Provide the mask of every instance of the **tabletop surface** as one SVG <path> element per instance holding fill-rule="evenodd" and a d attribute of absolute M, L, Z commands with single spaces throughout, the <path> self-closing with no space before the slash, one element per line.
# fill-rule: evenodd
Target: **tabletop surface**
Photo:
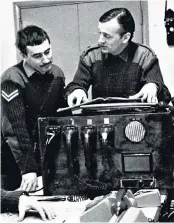
<path fill-rule="evenodd" d="M 56 217 L 55 219 L 51 221 L 46 221 L 49 222 L 56 222 L 58 223 L 69 222 L 70 217 L 71 219 L 71 223 L 80 222 L 79 217 L 80 215 L 85 209 L 86 204 L 90 202 L 90 200 L 87 200 L 78 202 L 60 201 L 38 201 L 41 202 L 45 206 L 49 206 L 50 209 L 51 207 L 56 215 Z M 13 223 L 18 222 L 18 214 L 8 213 L 2 213 L 4 214 L 0 214 L 0 222 L 7 223 Z M 22 223 L 31 223 L 29 222 L 39 223 L 43 222 L 38 214 L 33 211 L 29 211 L 26 215 L 24 221 L 23 219 Z M 39 192 L 34 193 L 32 197 L 37 199 L 42 198 L 42 200 L 44 200 L 44 198 L 48 198 L 47 196 L 43 196 L 43 190 L 37 191 Z M 42 183 L 42 177 L 38 177 L 38 188 L 42 188 L 43 184 Z M 74 218 L 74 221 L 72 221 L 72 218 Z"/>
<path fill-rule="evenodd" d="M 49 206 L 50 209 L 51 207 L 56 215 L 56 218 L 53 220 L 47 222 L 53 222 L 62 223 L 66 221 L 68 223 L 68 222 L 79 223 L 80 221 L 80 217 L 79 219 L 80 214 L 84 211 L 86 204 L 90 201 L 89 200 L 78 202 L 60 201 L 56 202 L 50 201 L 39 201 L 42 202 L 44 206 Z M 13 223 L 17 222 L 18 216 L 18 214 L 6 213 L 2 213 L 4 214 L 0 214 L 0 222 L 7 223 Z M 25 223 L 34 222 L 36 223 L 43 222 L 38 214 L 33 211 L 31 211 L 26 214 L 25 219 L 21 222 Z M 71 220 L 74 219 L 73 221 Z"/>
<path fill-rule="evenodd" d="M 56 218 L 54 220 L 50 221 L 46 221 L 46 222 L 67 223 L 80 223 L 80 216 L 83 212 L 84 211 L 86 206 L 91 201 L 90 199 L 82 201 L 77 202 L 63 201 L 43 201 L 48 198 L 50 197 L 46 196 L 43 196 L 43 192 L 42 190 L 32 195 L 34 196 L 31 196 L 35 199 L 39 200 L 43 200 L 38 202 L 42 202 L 43 205 L 53 209 L 54 213 L 56 214 Z M 39 214 L 33 211 L 29 211 L 26 215 L 24 221 L 23 219 L 22 223 L 39 223 L 43 222 L 40 217 Z M 159 212 L 158 207 L 147 207 L 145 208 L 141 208 L 141 209 L 146 217 L 153 219 L 158 219 L 159 215 Z M 18 214 L 6 213 L 2 213 L 4 214 L 0 214 L 0 222 L 7 223 L 16 223 L 18 219 Z M 40 176 L 38 179 L 39 184 L 39 188 L 42 188 L 42 179 Z M 166 198 L 165 194 L 164 197 L 162 194 L 161 199 L 161 203 L 163 203 Z"/>

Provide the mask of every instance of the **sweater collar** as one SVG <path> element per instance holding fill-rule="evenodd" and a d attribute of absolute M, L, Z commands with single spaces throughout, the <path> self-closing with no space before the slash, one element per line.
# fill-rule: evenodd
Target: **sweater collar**
<path fill-rule="evenodd" d="M 128 44 L 125 48 L 118 56 L 123 60 L 126 62 L 128 61 L 128 53 L 130 44 Z"/>
<path fill-rule="evenodd" d="M 127 62 L 128 60 L 128 55 L 130 46 L 130 42 L 120 54 L 114 56 L 113 54 L 112 57 L 118 57 L 122 59 L 123 61 Z M 105 54 L 104 57 L 104 59 L 107 59 L 109 55 L 110 54 Z"/>
<path fill-rule="evenodd" d="M 23 62 L 23 67 L 28 77 L 30 77 L 36 72 L 32 67 L 27 64 L 29 63 L 26 63 L 25 59 Z"/>
<path fill-rule="evenodd" d="M 31 78 L 29 77 L 33 76 L 33 74 L 37 73 L 41 74 L 39 72 L 35 70 L 30 66 L 28 64 L 24 59 L 23 62 L 23 67 L 25 71 L 28 78 Z M 51 73 L 52 75 L 52 67 L 51 70 L 46 73 L 50 75 Z M 46 75 L 41 75 L 44 76 Z"/>

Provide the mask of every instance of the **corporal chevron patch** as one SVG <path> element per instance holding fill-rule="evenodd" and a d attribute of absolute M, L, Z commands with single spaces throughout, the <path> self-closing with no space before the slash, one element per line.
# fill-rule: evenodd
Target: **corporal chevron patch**
<path fill-rule="evenodd" d="M 8 102 L 9 102 L 13 99 L 19 95 L 19 93 L 18 89 L 12 92 L 13 93 L 8 94 L 4 91 L 3 90 L 1 91 L 2 95 L 3 98 Z"/>

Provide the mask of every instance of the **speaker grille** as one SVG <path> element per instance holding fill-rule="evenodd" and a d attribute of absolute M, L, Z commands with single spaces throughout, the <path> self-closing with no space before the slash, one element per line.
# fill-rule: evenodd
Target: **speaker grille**
<path fill-rule="evenodd" d="M 126 127 L 125 130 L 125 134 L 128 139 L 133 142 L 140 142 L 143 138 L 144 140 L 145 132 L 146 132 L 144 127 L 143 124 L 138 121 L 134 121 L 130 122 Z"/>

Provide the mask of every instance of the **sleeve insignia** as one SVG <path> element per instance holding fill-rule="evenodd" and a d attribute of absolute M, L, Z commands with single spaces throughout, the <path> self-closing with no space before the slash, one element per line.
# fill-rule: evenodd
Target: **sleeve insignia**
<path fill-rule="evenodd" d="M 18 89 L 12 92 L 13 93 L 8 94 L 4 91 L 2 89 L 1 93 L 2 91 L 2 97 L 8 102 L 9 102 L 13 99 L 19 95 L 19 93 Z"/>

